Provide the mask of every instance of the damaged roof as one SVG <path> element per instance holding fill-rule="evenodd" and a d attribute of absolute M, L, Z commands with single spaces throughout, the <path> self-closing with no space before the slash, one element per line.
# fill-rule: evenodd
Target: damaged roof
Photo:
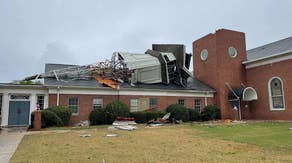
<path fill-rule="evenodd" d="M 292 52 L 292 37 L 289 37 L 287 38 L 261 46 L 247 51 L 247 60 L 244 62 L 252 62 L 252 61 L 270 57 L 283 54 L 290 52 Z"/>
<path fill-rule="evenodd" d="M 178 85 L 174 84 L 170 83 L 172 84 L 166 85 L 161 83 L 151 84 L 147 84 L 137 83 L 134 85 L 132 85 L 128 83 L 124 83 L 120 85 L 120 88 L 123 89 L 130 88 L 149 89 L 170 90 L 187 90 L 200 91 L 215 92 L 215 89 L 214 89 L 200 81 L 191 77 L 189 77 L 187 83 L 187 87 L 182 87 Z M 100 87 L 101 88 L 107 88 L 107 87 L 101 84 L 94 79 L 84 80 L 70 80 L 72 79 L 57 81 L 56 79 L 52 78 L 45 78 L 44 81 L 44 85 L 46 86 L 50 86 L 57 87 L 57 86 L 74 87 L 96 88 Z M 61 68 L 66 68 L 66 65 L 62 64 L 63 65 L 53 64 L 47 64 L 44 66 L 46 66 L 45 70 L 50 70 L 50 71 Z M 75 65 L 68 65 L 68 67 L 73 66 Z"/>

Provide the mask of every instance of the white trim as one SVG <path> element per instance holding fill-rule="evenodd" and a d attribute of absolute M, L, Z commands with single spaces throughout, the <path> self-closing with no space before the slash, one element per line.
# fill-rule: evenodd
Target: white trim
<path fill-rule="evenodd" d="M 257 100 L 258 98 L 257 93 L 255 89 L 251 87 L 246 87 L 243 92 L 243 99 L 242 97 L 243 101 L 248 101 Z M 247 90 L 252 90 L 254 94 L 253 93 L 254 97 L 250 99 L 246 99 L 245 95 L 247 94 L 245 94 Z"/>
<path fill-rule="evenodd" d="M 236 58 L 238 54 L 237 50 L 234 46 L 230 46 L 228 49 L 228 53 L 231 58 Z M 231 53 L 231 50 L 234 50 L 234 54 L 235 52 L 234 57 Z"/>
<path fill-rule="evenodd" d="M 268 82 L 268 86 L 269 98 L 270 111 L 283 111 L 285 110 L 285 99 L 283 86 L 283 82 L 280 77 L 274 76 L 276 77 L 272 77 Z M 273 108 L 273 105 L 271 93 L 271 85 L 270 87 L 271 81 L 274 79 L 279 79 L 281 83 L 283 100 L 283 105 L 284 107 L 282 108 Z"/>
<path fill-rule="evenodd" d="M 12 93 L 8 94 L 9 96 L 9 101 L 30 101 L 31 99 L 31 94 L 23 93 L 25 94 L 19 93 Z M 28 99 L 12 99 L 11 96 L 13 95 L 18 95 L 29 96 Z"/>
<path fill-rule="evenodd" d="M 36 108 L 36 102 L 37 104 L 36 96 L 37 94 L 41 94 L 45 95 L 45 106 L 49 105 L 48 104 L 48 90 L 46 89 L 41 89 L 43 88 L 38 86 L 34 87 L 30 87 L 20 86 L 21 87 L 15 86 L 17 87 L 1 87 L 0 90 L 0 94 L 2 94 L 2 119 L 1 126 L 8 126 L 9 108 L 10 95 L 13 94 L 25 94 L 30 96 L 29 100 L 30 102 L 30 113 L 37 109 Z M 29 124 L 30 122 L 30 115 L 32 114 L 29 114 Z"/>
<path fill-rule="evenodd" d="M 213 93 L 199 92 L 187 90 L 181 91 L 176 90 L 172 91 L 168 90 L 168 91 L 146 90 L 140 90 L 142 91 L 136 90 L 121 90 L 117 91 L 112 89 L 105 90 L 101 90 L 95 89 L 97 90 L 91 89 L 69 89 L 61 88 L 59 91 L 60 94 L 74 94 L 78 95 L 78 94 L 97 95 L 132 95 L 151 96 L 169 96 L 188 97 L 214 97 Z M 59 90 L 55 89 L 49 89 L 49 94 L 57 94 Z"/>
<path fill-rule="evenodd" d="M 268 56 L 270 57 L 265 57 L 258 59 L 250 61 L 247 61 L 241 62 L 245 65 L 246 69 L 252 68 L 260 66 L 269 64 L 274 63 L 275 63 L 287 60 L 292 59 L 292 53 L 287 53 L 287 52 L 285 53 L 276 55 Z"/>
<path fill-rule="evenodd" d="M 206 61 L 208 57 L 209 53 L 208 55 L 208 50 L 207 49 L 203 49 L 200 53 L 200 57 L 202 61 Z M 203 55 L 203 53 L 204 51 L 206 55 L 204 59 Z"/>

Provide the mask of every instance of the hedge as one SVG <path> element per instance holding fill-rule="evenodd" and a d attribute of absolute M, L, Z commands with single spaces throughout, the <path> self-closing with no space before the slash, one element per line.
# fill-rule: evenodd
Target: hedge
<path fill-rule="evenodd" d="M 197 111 L 193 109 L 188 109 L 189 113 L 189 120 L 192 121 L 201 121 L 201 116 L 200 112 Z"/>
<path fill-rule="evenodd" d="M 90 126 L 91 125 L 97 125 L 106 124 L 107 120 L 106 119 L 106 114 L 105 109 L 96 109 L 92 111 L 89 115 Z"/>
<path fill-rule="evenodd" d="M 61 119 L 53 112 L 49 110 L 42 110 L 41 113 L 42 119 L 41 117 L 42 123 L 42 128 L 57 126 L 58 127 L 63 126 L 63 123 Z"/>
<path fill-rule="evenodd" d="M 153 119 L 156 120 L 158 118 L 162 118 L 166 113 L 158 111 L 145 112 L 141 111 L 142 112 L 132 112 L 131 111 L 130 116 L 134 118 L 136 123 L 145 123 Z"/>
<path fill-rule="evenodd" d="M 168 106 L 166 110 L 166 111 L 171 113 L 170 117 L 171 119 L 174 118 L 176 120 L 181 120 L 185 122 L 189 121 L 189 113 L 186 107 L 180 104 L 172 104 Z"/>
<path fill-rule="evenodd" d="M 114 121 L 118 116 L 123 117 L 128 117 L 129 115 L 129 109 L 127 105 L 120 101 L 114 101 L 110 103 L 106 106 L 105 110 L 106 116 L 106 123 L 108 124 L 112 124 Z"/>
<path fill-rule="evenodd" d="M 62 121 L 65 126 L 68 126 L 70 121 L 72 112 L 70 108 L 62 106 L 53 106 L 46 109 L 53 112 L 54 112 Z"/>
<path fill-rule="evenodd" d="M 214 105 L 209 105 L 207 106 L 203 109 L 201 113 L 201 117 L 203 121 L 214 120 L 219 119 L 220 117 L 220 111 L 218 107 Z"/>

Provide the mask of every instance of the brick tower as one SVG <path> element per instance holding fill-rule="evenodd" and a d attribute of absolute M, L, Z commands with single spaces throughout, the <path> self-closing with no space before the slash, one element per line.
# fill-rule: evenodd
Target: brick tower
<path fill-rule="evenodd" d="M 221 119 L 231 118 L 231 106 L 228 100 L 228 96 L 229 90 L 227 84 L 234 88 L 238 87 L 246 83 L 244 65 L 243 67 L 242 62 L 246 57 L 246 53 L 245 34 L 241 32 L 233 31 L 225 29 L 221 29 L 213 33 L 207 35 L 193 42 L 193 48 L 194 60 L 193 64 L 194 70 L 194 77 L 216 89 L 215 100 L 215 104 L 220 108 L 221 114 Z"/>

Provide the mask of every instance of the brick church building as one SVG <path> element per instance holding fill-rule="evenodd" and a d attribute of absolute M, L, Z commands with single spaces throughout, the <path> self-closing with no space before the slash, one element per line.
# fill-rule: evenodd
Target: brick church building
<path fill-rule="evenodd" d="M 276 120 L 292 120 L 292 37 L 281 40 L 265 45 L 250 50 L 246 50 L 245 39 L 245 34 L 241 32 L 231 31 L 232 30 L 221 29 L 212 34 L 209 34 L 193 42 L 194 70 L 194 77 L 199 80 L 217 90 L 214 96 L 215 103 L 221 110 L 221 119 L 230 118 L 232 113 L 231 109 L 235 107 L 240 110 L 241 115 L 243 119 Z"/>
<path fill-rule="evenodd" d="M 124 83 L 118 91 L 105 86 L 94 80 L 75 80 L 61 81 L 54 79 L 45 79 L 43 84 L 39 85 L 34 85 L 6 83 L 0 83 L 0 96 L 1 126 L 11 126 L 28 125 L 30 122 L 30 113 L 34 111 L 37 107 L 44 109 L 50 106 L 61 105 L 70 107 L 73 113 L 71 120 L 71 124 L 87 119 L 90 112 L 94 109 L 102 108 L 114 100 L 118 100 L 122 101 L 128 105 L 131 111 L 142 111 L 149 108 L 161 110 L 165 110 L 168 105 L 176 103 L 184 105 L 190 109 L 195 109 L 199 111 L 205 106 L 210 105 L 217 105 L 220 109 L 222 119 L 228 118 L 235 119 L 278 120 L 292 120 L 292 37 L 281 40 L 246 51 L 245 37 L 245 33 L 224 29 L 220 29 L 193 42 L 193 76 L 188 77 L 185 88 L 174 84 L 167 85 L 162 83 L 150 84 L 137 83 L 136 85 Z M 46 64 L 46 71 L 58 69 L 67 68 L 75 65 L 51 64 Z M 161 50 L 161 54 L 170 56 L 174 56 Z M 186 63 L 184 69 L 189 68 Z"/>

